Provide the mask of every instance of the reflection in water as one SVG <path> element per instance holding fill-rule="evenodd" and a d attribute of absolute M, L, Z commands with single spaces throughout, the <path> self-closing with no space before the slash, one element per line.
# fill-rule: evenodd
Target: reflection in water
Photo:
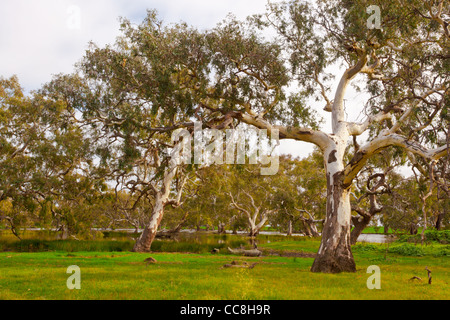
<path fill-rule="evenodd" d="M 290 236 L 277 232 L 262 232 L 256 237 L 248 237 L 247 233 L 243 232 L 236 234 L 226 233 L 228 234 L 219 234 L 212 232 L 189 230 L 183 230 L 174 236 L 159 237 L 155 241 L 170 241 L 183 242 L 197 244 L 204 244 L 228 246 L 238 246 L 244 244 L 255 248 L 261 244 L 285 240 L 301 240 L 304 235 L 295 234 Z M 117 229 L 113 231 L 95 230 L 101 235 L 98 239 L 123 241 L 130 240 L 135 241 L 139 234 L 133 229 Z M 57 240 L 61 232 L 36 229 L 21 230 L 22 239 Z M 393 236 L 381 234 L 361 234 L 357 242 L 382 243 L 391 242 L 395 240 Z M 0 231 L 0 235 L 3 239 L 11 237 L 12 239 L 16 238 L 8 231 Z"/>

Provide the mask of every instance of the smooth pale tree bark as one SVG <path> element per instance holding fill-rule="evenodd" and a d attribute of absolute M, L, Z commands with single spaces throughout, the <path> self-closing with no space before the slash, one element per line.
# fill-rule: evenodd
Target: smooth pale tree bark
<path fill-rule="evenodd" d="M 158 194 L 155 200 L 155 206 L 152 212 L 151 217 L 150 223 L 144 228 L 144 230 L 134 246 L 133 251 L 136 252 L 151 252 L 151 245 L 156 236 L 157 230 L 160 224 L 163 217 L 164 211 L 164 203 L 167 199 L 166 194 Z"/>
<path fill-rule="evenodd" d="M 186 222 L 188 218 L 189 214 L 189 212 L 185 212 L 184 216 L 183 217 L 179 223 L 172 229 L 168 231 L 167 232 L 167 233 L 172 234 L 178 234 L 181 230 L 183 226 Z"/>
<path fill-rule="evenodd" d="M 289 219 L 288 224 L 287 236 L 291 236 L 293 232 L 293 226 L 292 219 Z"/>
<path fill-rule="evenodd" d="M 369 32 L 363 44 L 355 29 L 346 33 L 338 25 L 353 24 L 346 20 L 356 13 L 350 9 L 364 9 L 362 4 L 352 5 L 348 2 L 318 2 L 315 8 L 293 1 L 280 6 L 270 3 L 267 19 L 251 18 L 260 27 L 271 25 L 283 40 L 274 46 L 257 41 L 259 35 L 249 30 L 240 30 L 238 24 L 231 22 L 208 33 L 207 41 L 190 42 L 189 39 L 201 39 L 199 34 L 186 30 L 178 38 L 172 29 L 166 34 L 152 15 L 147 19 L 145 28 L 137 28 L 132 41 L 139 38 L 135 45 L 139 50 L 126 55 L 131 61 L 137 55 L 135 63 L 145 69 L 145 62 L 153 66 L 147 70 L 150 75 L 156 74 L 155 81 L 158 85 L 152 94 L 159 95 L 159 89 L 168 87 L 166 81 L 167 70 L 180 70 L 179 74 L 172 71 L 170 75 L 182 82 L 170 89 L 178 96 L 185 97 L 186 93 L 197 92 L 194 104 L 208 113 L 204 118 L 224 116 L 224 127 L 230 123 L 231 118 L 267 131 L 268 135 L 277 130 L 281 139 L 292 139 L 315 144 L 323 152 L 327 183 L 327 207 L 320 248 L 311 270 L 315 272 L 356 272 L 355 264 L 351 250 L 350 237 L 351 217 L 350 190 L 354 179 L 373 155 L 388 147 L 399 147 L 429 160 L 435 160 L 447 154 L 448 145 L 431 150 L 420 144 L 417 138 L 432 122 L 446 101 L 448 85 L 443 66 L 437 65 L 443 61 L 448 29 L 441 16 L 443 5 L 442 0 L 436 13 L 429 2 L 430 16 L 419 13 L 426 22 L 418 23 L 417 31 L 425 30 L 429 21 L 436 21 L 436 27 L 446 30 L 441 41 L 437 36 L 438 31 L 412 32 L 403 29 L 414 29 L 414 25 L 386 25 L 386 35 L 394 38 L 391 43 L 382 37 L 379 42 L 375 33 Z M 313 127 L 315 121 L 309 121 L 296 109 L 303 107 L 296 97 L 289 103 L 294 109 L 286 115 L 278 114 L 278 102 L 284 99 L 284 89 L 295 80 L 306 87 L 298 94 L 311 97 L 308 81 L 321 88 L 320 93 L 327 103 L 325 111 L 331 112 L 332 132 L 328 133 L 300 126 L 274 125 L 277 120 L 300 123 L 291 119 L 296 117 Z M 370 89 L 378 106 L 370 106 L 366 120 L 360 123 L 347 122 L 344 107 L 345 93 L 352 80 L 361 72 L 373 81 L 382 81 L 383 89 Z M 163 214 L 164 206 L 168 201 L 170 185 L 177 169 L 168 167 L 162 188 L 156 195 L 151 222 L 142 235 L 136 249 L 148 250 Z M 331 76 L 323 70 L 335 62 L 347 62 L 349 66 L 341 78 L 332 100 L 327 98 L 328 87 L 321 83 Z M 370 130 L 374 136 L 365 144 L 357 148 L 347 164 L 350 140 Z M 264 215 L 257 224 L 255 214 L 237 208 L 247 215 L 252 235 L 265 224 Z M 421 110 L 430 117 L 406 123 L 409 118 L 414 118 L 422 104 L 428 107 Z M 425 54 L 423 61 L 412 61 L 409 48 L 417 48 L 418 54 Z M 148 82 L 139 82 L 133 74 L 129 78 L 139 89 L 148 86 Z M 317 25 L 325 34 L 316 36 L 311 32 Z M 283 6 L 292 21 L 284 24 Z M 188 50 L 168 50 L 175 42 L 177 49 L 182 49 L 186 41 Z M 388 13 L 396 14 L 399 5 L 395 2 Z M 343 16 L 336 10 L 339 5 L 349 16 Z M 161 57 L 142 62 L 141 56 Z M 426 65 L 425 60 L 438 61 L 431 67 Z M 358 16 L 353 29 L 361 27 Z M 387 90 L 385 94 L 376 99 L 380 90 Z M 292 73 L 282 66 L 291 64 Z M 193 52 L 196 58 L 186 60 Z M 429 37 L 421 38 L 422 34 L 429 33 Z M 253 212 L 261 214 L 259 209 Z"/>
<path fill-rule="evenodd" d="M 176 176 L 178 168 L 181 163 L 181 159 L 179 155 L 179 152 L 184 143 L 181 142 L 176 144 L 171 154 L 168 166 L 164 172 L 161 189 L 159 191 L 154 185 L 155 197 L 155 201 L 151 215 L 149 224 L 145 227 L 143 232 L 136 242 L 133 249 L 134 252 L 150 252 L 152 243 L 156 236 L 160 224 L 164 214 L 164 207 L 170 203 L 175 205 L 179 205 L 181 200 L 181 196 L 186 179 L 184 179 L 179 188 L 177 196 L 175 200 L 170 200 L 171 185 Z"/>
<path fill-rule="evenodd" d="M 10 229 L 14 236 L 16 236 L 19 240 L 23 240 L 22 239 L 19 234 L 19 232 L 18 232 L 15 224 L 13 218 L 10 217 L 6 215 L 0 215 L 0 223 L 3 219 L 4 220 L 8 221 L 10 225 Z M 2 213 L 0 210 L 0 214 Z"/>

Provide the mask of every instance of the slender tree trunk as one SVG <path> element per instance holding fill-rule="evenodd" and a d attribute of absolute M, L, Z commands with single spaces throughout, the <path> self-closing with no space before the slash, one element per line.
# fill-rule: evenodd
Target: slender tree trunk
<path fill-rule="evenodd" d="M 449 208 L 450 204 L 449 198 L 445 198 L 447 199 L 444 199 L 444 205 L 442 211 L 439 212 L 436 219 L 435 226 L 436 230 L 440 231 L 442 229 L 442 225 L 445 218 L 447 214 L 448 206 Z"/>
<path fill-rule="evenodd" d="M 218 234 L 226 234 L 225 225 L 225 223 L 219 222 L 218 225 Z"/>
<path fill-rule="evenodd" d="M 313 237 L 319 237 L 320 235 L 319 231 L 318 233 L 317 224 L 316 226 L 315 222 L 311 222 L 309 225 L 311 230 L 312 236 Z"/>
<path fill-rule="evenodd" d="M 155 205 L 152 212 L 149 224 L 144 228 L 144 230 L 134 246 L 133 251 L 136 252 L 150 252 L 152 243 L 156 237 L 157 231 L 163 217 L 164 211 L 164 204 L 162 198 L 161 200 L 161 195 L 157 195 L 155 201 Z"/>
<path fill-rule="evenodd" d="M 328 152 L 328 157 L 326 166 L 327 170 L 327 211 L 322 236 L 321 244 L 318 253 L 311 269 L 312 272 L 334 273 L 345 272 L 356 272 L 356 267 L 351 250 L 350 237 L 351 223 L 351 210 L 349 192 L 348 188 L 344 188 L 343 184 L 342 171 L 343 166 L 336 154 L 336 150 Z"/>
<path fill-rule="evenodd" d="M 168 231 L 168 233 L 175 234 L 177 234 L 182 230 L 183 226 L 186 222 L 189 215 L 189 212 L 185 212 L 185 213 L 182 219 L 178 224 L 177 226 L 172 229 Z"/>
<path fill-rule="evenodd" d="M 368 212 L 363 209 L 356 206 L 351 208 L 358 213 L 359 217 L 351 217 L 354 227 L 351 233 L 351 243 L 352 245 L 356 244 L 358 238 L 362 232 L 368 225 L 371 221 L 374 216 L 382 211 L 383 207 L 379 206 L 377 200 L 377 195 L 374 193 L 381 187 L 385 186 L 385 179 L 386 173 L 381 174 L 375 174 L 370 176 L 367 182 L 367 187 L 372 194 L 369 194 L 370 208 Z M 371 187 L 370 184 L 372 180 L 377 178 L 381 178 L 375 186 Z M 387 233 L 387 226 L 385 223 L 385 233 Z"/>
<path fill-rule="evenodd" d="M 303 226 L 304 232 L 303 230 L 304 235 L 308 237 L 312 237 L 312 233 L 309 227 L 303 219 L 302 221 Z"/>
<path fill-rule="evenodd" d="M 177 168 L 181 159 L 175 156 L 179 150 L 180 144 L 178 144 L 172 152 L 172 157 L 169 162 L 169 165 L 164 174 L 161 190 L 156 192 L 155 198 L 155 202 L 149 224 L 145 228 L 143 232 L 137 241 L 133 249 L 134 252 L 150 252 L 151 245 L 156 236 L 158 228 L 164 215 L 164 207 L 169 202 L 170 188 L 172 182 L 177 172 Z M 182 183 L 178 191 L 177 200 L 179 204 L 184 183 Z"/>
<path fill-rule="evenodd" d="M 438 231 L 440 231 L 442 226 L 442 222 L 444 215 L 441 211 L 437 216 L 435 224 L 435 229 Z"/>
<path fill-rule="evenodd" d="M 248 236 L 251 237 L 255 237 L 259 234 L 259 230 L 253 227 L 252 228 L 251 226 L 250 231 Z"/>
<path fill-rule="evenodd" d="M 319 237 L 320 235 L 320 233 L 318 231 L 317 226 L 315 221 L 308 219 L 303 219 L 302 221 L 305 228 L 305 233 L 307 236 L 314 237 Z"/>
<path fill-rule="evenodd" d="M 292 220 L 290 219 L 288 223 L 288 227 L 287 236 L 291 236 L 293 232 Z"/>
<path fill-rule="evenodd" d="M 367 227 L 371 220 L 370 218 L 366 217 L 358 216 L 360 217 L 352 217 L 352 221 L 354 226 L 353 231 L 352 229 L 350 237 L 351 239 L 351 245 L 357 244 L 356 243 L 358 238 L 361 234 L 363 230 Z"/>
<path fill-rule="evenodd" d="M 266 223 L 268 219 L 267 215 L 266 214 L 262 214 L 261 220 L 257 225 L 256 220 L 257 216 L 256 214 L 252 217 L 250 217 L 248 218 L 250 227 L 250 231 L 249 235 L 250 237 L 254 237 L 258 235 L 260 231 L 264 226 Z"/>
<path fill-rule="evenodd" d="M 410 225 L 409 229 L 410 235 L 416 235 L 418 232 L 418 228 L 416 224 L 414 223 L 410 223 Z"/>

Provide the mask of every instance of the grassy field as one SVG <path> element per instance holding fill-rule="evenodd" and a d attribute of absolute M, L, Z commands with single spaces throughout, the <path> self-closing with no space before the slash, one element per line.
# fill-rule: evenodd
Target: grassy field
<path fill-rule="evenodd" d="M 353 249 L 357 267 L 356 274 L 314 274 L 309 271 L 313 261 L 312 255 L 316 252 L 320 243 L 318 239 L 296 239 L 287 238 L 261 244 L 260 248 L 266 253 L 263 257 L 251 258 L 232 255 L 222 250 L 216 255 L 197 249 L 198 253 L 185 253 L 181 252 L 141 254 L 128 252 L 88 251 L 0 252 L 0 299 L 52 299 L 153 300 L 235 300 L 270 300 L 383 299 L 435 299 L 450 300 L 450 254 L 448 245 L 434 244 L 423 247 L 408 243 L 384 244 L 357 244 Z M 66 273 L 68 266 L 77 265 L 81 270 L 81 290 L 69 290 L 66 285 L 67 278 L 71 275 Z M 369 290 L 366 285 L 369 275 L 366 270 L 372 264 L 381 268 L 381 290 Z M 253 269 L 241 268 L 222 268 L 233 260 L 241 262 L 257 263 Z M 432 271 L 433 280 L 431 286 L 427 282 L 426 266 Z M 158 261 L 149 265 L 143 260 L 151 256 Z M 414 276 L 420 277 L 423 281 L 409 280 Z"/>

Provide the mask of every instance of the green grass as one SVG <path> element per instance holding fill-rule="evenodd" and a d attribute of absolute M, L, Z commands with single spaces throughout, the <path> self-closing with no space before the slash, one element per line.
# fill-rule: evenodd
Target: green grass
<path fill-rule="evenodd" d="M 450 299 L 450 257 L 445 255 L 438 256 L 434 253 L 449 247 L 444 245 L 420 246 L 423 255 L 404 255 L 409 249 L 393 251 L 393 248 L 402 247 L 402 243 L 388 244 L 370 244 L 358 243 L 353 249 L 358 272 L 333 275 L 329 274 L 316 274 L 309 272 L 314 258 L 283 257 L 271 255 L 258 258 L 249 258 L 225 254 L 213 255 L 209 253 L 170 253 L 156 252 L 149 254 L 142 254 L 126 252 L 65 251 L 31 252 L 0 252 L 0 299 L 90 299 L 118 300 L 135 299 L 158 300 L 174 299 L 179 300 L 246 300 L 250 300 L 357 299 Z M 319 239 L 291 238 L 282 238 L 259 246 L 264 250 L 275 250 L 283 252 L 316 252 L 320 243 Z M 66 288 L 67 268 L 72 265 L 81 267 L 81 290 L 70 290 Z M 365 284 L 369 276 L 366 269 L 371 265 L 378 265 L 381 269 L 381 290 L 369 290 Z M 233 260 L 239 260 L 259 263 L 252 269 L 230 269 L 221 267 Z M 429 286 L 427 282 L 426 266 L 432 270 L 433 281 Z M 148 265 L 143 261 L 150 256 L 156 259 L 157 263 Z M 414 276 L 422 278 L 422 282 L 409 280 Z"/>

